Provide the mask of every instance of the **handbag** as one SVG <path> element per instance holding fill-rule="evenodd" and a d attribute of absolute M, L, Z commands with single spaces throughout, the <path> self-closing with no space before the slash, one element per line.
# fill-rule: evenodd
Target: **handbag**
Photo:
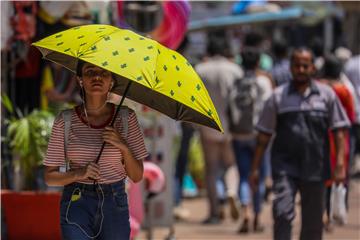
<path fill-rule="evenodd" d="M 342 183 L 339 184 L 333 183 L 331 190 L 330 203 L 330 220 L 334 220 L 342 225 L 344 225 L 347 221 L 346 199 L 346 193 L 347 189 L 345 187 Z"/>

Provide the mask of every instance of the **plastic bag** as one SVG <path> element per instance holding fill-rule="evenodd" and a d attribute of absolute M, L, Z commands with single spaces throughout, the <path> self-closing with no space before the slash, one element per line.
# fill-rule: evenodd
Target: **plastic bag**
<path fill-rule="evenodd" d="M 335 182 L 332 186 L 331 192 L 330 205 L 331 203 L 330 212 L 330 219 L 334 220 L 341 224 L 345 224 L 347 220 L 347 213 L 345 200 L 346 194 L 346 190 L 345 186 L 341 183 L 338 185 L 336 185 Z"/>

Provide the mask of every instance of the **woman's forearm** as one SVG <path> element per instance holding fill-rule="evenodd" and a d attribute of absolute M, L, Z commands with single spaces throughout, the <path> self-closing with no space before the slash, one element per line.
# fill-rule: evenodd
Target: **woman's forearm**
<path fill-rule="evenodd" d="M 44 174 L 45 181 L 48 186 L 64 186 L 72 183 L 78 181 L 78 171 L 76 170 L 74 170 L 66 172 L 59 172 L 58 168 L 54 169 L 55 168 L 45 169 L 45 176 Z"/>

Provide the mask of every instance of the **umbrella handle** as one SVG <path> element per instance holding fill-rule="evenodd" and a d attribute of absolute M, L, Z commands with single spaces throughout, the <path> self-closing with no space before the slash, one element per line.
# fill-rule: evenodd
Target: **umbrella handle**
<path fill-rule="evenodd" d="M 130 87 L 132 82 L 130 79 L 125 89 L 124 93 L 118 106 L 117 107 L 116 111 L 111 122 L 110 126 L 113 126 L 114 123 L 117 115 L 124 101 Z M 106 142 L 103 142 L 101 148 L 97 157 L 95 161 L 96 165 L 98 163 L 101 155 L 104 149 Z M 96 181 L 95 179 L 94 182 L 94 186 L 95 188 Z"/>

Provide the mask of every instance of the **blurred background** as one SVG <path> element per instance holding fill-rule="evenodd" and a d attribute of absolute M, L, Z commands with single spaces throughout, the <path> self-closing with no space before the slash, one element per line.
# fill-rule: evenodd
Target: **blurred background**
<path fill-rule="evenodd" d="M 14 237 L 21 232 L 22 224 L 27 225 L 38 212 L 35 208 L 48 204 L 56 194 L 52 211 L 55 211 L 60 189 L 48 188 L 44 183 L 42 162 L 54 117 L 62 110 L 81 103 L 78 86 L 74 75 L 69 71 L 42 59 L 39 51 L 31 47 L 31 43 L 55 33 L 69 28 L 91 23 L 108 24 L 129 29 L 156 40 L 166 46 L 183 54 L 194 67 L 209 58 L 208 46 L 210 42 L 221 42 L 223 55 L 232 62 L 242 67 L 241 53 L 245 47 L 252 47 L 260 51 L 259 71 L 270 80 L 273 87 L 281 85 L 283 80 L 274 75 L 281 59 L 288 60 L 289 54 L 294 47 L 307 46 L 314 52 L 317 77 L 321 77 L 326 56 L 333 54 L 341 63 L 342 72 L 346 78 L 355 102 L 360 103 L 360 3 L 356 1 L 270 1 L 263 0 L 243 1 L 184 1 L 1 1 L 1 92 L 2 96 L 1 119 L 1 178 L 2 200 L 2 239 L 21 239 Z M 152 110 L 128 101 L 128 105 L 137 110 L 150 155 L 147 161 L 155 163 L 165 175 L 164 188 L 152 193 L 147 184 L 142 184 L 134 207 L 142 210 L 137 216 L 133 216 L 132 237 L 140 239 L 212 239 L 237 238 L 237 223 L 228 220 L 213 229 L 200 224 L 207 214 L 204 149 L 201 143 L 198 126 L 183 126 Z M 350 195 L 350 205 L 349 224 L 332 235 L 326 235 L 326 239 L 360 239 L 360 221 L 359 188 L 357 180 L 360 174 L 359 159 L 359 143 L 360 105 L 355 104 L 358 115 L 353 122 L 354 130 L 353 153 L 350 157 L 351 166 L 349 170 L 355 185 Z M 15 207 L 2 198 L 4 193 L 17 193 L 18 204 L 22 203 L 30 208 L 22 211 L 28 211 L 29 219 L 23 218 L 24 223 L 14 223 L 22 217 L 11 211 Z M 248 235 L 249 239 L 271 239 L 271 220 L 270 205 L 265 205 L 264 222 L 267 230 L 261 235 Z M 50 234 L 59 234 L 56 224 L 57 212 L 49 212 L 43 220 L 50 230 Z M 230 167 L 224 176 L 237 183 L 239 176 L 235 168 Z M 25 190 L 30 192 L 41 198 L 21 200 Z M 55 239 L 30 237 L 22 239 Z M 149 178 L 143 182 L 156 181 Z M 46 219 L 55 219 L 52 223 Z M 164 230 L 155 231 L 159 227 Z"/>

